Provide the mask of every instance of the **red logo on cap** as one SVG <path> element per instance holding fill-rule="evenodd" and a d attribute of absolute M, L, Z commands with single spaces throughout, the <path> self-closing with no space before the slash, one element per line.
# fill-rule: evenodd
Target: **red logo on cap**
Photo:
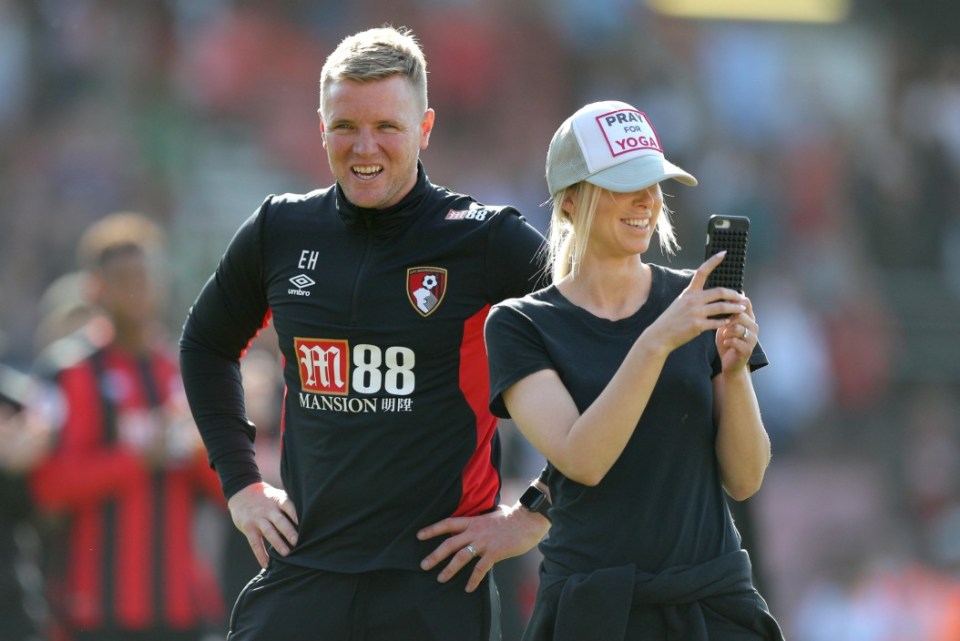
<path fill-rule="evenodd" d="M 638 111 L 623 109 L 598 116 L 596 120 L 606 141 L 612 156 L 616 156 L 635 151 L 653 150 L 663 154 L 657 134 L 644 113 Z"/>

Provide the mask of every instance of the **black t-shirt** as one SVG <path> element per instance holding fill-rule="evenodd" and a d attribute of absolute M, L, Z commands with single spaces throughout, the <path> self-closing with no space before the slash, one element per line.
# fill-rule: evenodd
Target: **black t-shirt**
<path fill-rule="evenodd" d="M 703 563 L 740 547 L 740 540 L 730 516 L 720 482 L 715 451 L 716 426 L 713 419 L 712 379 L 721 368 L 714 332 L 706 332 L 670 354 L 639 423 L 618 460 L 600 483 L 592 488 L 568 479 L 552 467 L 549 476 L 553 502 L 551 532 L 541 545 L 549 572 L 563 575 L 634 563 L 639 570 L 653 573 L 669 567 Z M 553 285 L 523 298 L 496 304 L 486 322 L 486 336 L 491 372 L 491 408 L 497 416 L 508 417 L 502 398 L 503 391 L 525 376 L 544 369 L 556 370 L 582 414 L 606 386 L 637 338 L 670 304 L 689 283 L 693 273 L 651 265 L 652 283 L 648 301 L 630 318 L 614 321 L 599 318 L 567 301 Z M 759 345 L 749 361 L 754 369 L 767 363 Z"/>
<path fill-rule="evenodd" d="M 500 485 L 496 420 L 488 410 L 489 385 L 482 330 L 490 304 L 534 290 L 542 273 L 539 258 L 543 237 L 512 208 L 485 207 L 471 198 L 430 184 L 421 167 L 418 185 L 398 204 L 384 211 L 352 207 L 337 186 L 307 194 L 272 197 L 240 228 L 191 310 L 181 340 L 182 372 L 191 407 L 227 497 L 259 478 L 252 456 L 252 430 L 245 418 L 237 362 L 244 348 L 271 314 L 283 356 L 285 391 L 280 474 L 300 517 L 299 541 L 287 562 L 331 571 L 354 572 L 389 568 L 414 570 L 437 542 L 416 540 L 417 529 L 450 516 L 480 514 L 496 507 Z"/>

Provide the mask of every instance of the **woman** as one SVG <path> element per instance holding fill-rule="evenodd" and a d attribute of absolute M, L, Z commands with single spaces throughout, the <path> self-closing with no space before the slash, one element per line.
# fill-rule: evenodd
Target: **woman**
<path fill-rule="evenodd" d="M 751 380 L 751 371 L 766 364 L 750 299 L 733 289 L 702 289 L 707 276 L 723 259 L 721 253 L 707 260 L 695 272 L 670 269 L 643 261 L 656 229 L 662 249 L 670 253 L 677 247 L 659 183 L 669 178 L 693 186 L 697 179 L 665 159 L 657 135 L 645 115 L 621 101 L 588 104 L 574 114 L 556 131 L 547 154 L 546 174 L 553 205 L 549 242 L 554 285 L 522 298 L 495 305 L 485 325 L 491 372 L 491 408 L 501 417 L 511 417 L 528 439 L 551 463 L 552 529 L 540 548 L 544 556 L 536 605 L 525 635 L 525 641 L 677 639 L 686 640 L 783 639 L 778 626 L 752 584 L 749 558 L 730 517 L 723 492 L 740 501 L 758 491 L 771 453 Z"/>

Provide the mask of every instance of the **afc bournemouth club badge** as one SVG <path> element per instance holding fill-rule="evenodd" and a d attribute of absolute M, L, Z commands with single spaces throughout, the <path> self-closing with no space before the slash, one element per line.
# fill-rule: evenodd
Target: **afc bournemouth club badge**
<path fill-rule="evenodd" d="M 423 318 L 431 315 L 439 306 L 445 295 L 447 283 L 447 269 L 435 267 L 413 267 L 407 269 L 406 285 L 407 297 L 414 308 Z"/>

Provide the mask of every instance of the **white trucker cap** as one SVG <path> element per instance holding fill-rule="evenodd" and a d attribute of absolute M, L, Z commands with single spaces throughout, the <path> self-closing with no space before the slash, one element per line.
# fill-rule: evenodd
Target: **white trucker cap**
<path fill-rule="evenodd" d="M 589 104 L 579 109 L 562 124 L 554 135 L 547 152 L 546 179 L 551 197 L 563 189 L 584 180 L 600 187 L 617 192 L 628 192 L 640 190 L 669 178 L 691 186 L 697 185 L 697 178 L 665 159 L 659 139 L 647 116 L 630 105 L 619 101 L 603 101 Z"/>

